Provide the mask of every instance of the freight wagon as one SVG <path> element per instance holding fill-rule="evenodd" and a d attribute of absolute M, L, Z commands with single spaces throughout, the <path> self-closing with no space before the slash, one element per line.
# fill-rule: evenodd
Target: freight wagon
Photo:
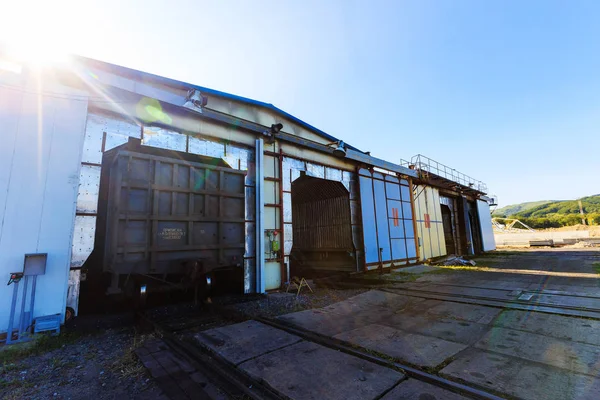
<path fill-rule="evenodd" d="M 130 138 L 127 143 L 103 153 L 95 247 L 84 267 L 87 273 L 85 287 L 96 301 L 105 294 L 120 294 L 130 298 L 153 291 L 196 288 L 213 283 L 214 276 L 219 274 L 227 276 L 222 281 L 242 293 L 242 270 L 244 251 L 245 196 L 244 181 L 246 172 L 233 169 L 222 159 L 202 156 L 145 146 L 137 139 Z"/>

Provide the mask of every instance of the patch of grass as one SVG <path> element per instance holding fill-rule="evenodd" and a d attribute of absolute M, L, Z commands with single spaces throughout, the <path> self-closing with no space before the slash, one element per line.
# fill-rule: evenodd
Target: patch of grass
<path fill-rule="evenodd" d="M 0 368 L 0 375 L 16 370 L 19 368 L 15 363 L 10 363 L 4 362 L 2 366 Z"/>
<path fill-rule="evenodd" d="M 448 270 L 448 272 L 455 270 L 477 271 L 485 271 L 489 269 L 487 266 L 474 266 L 454 265 L 450 265 L 446 266 L 439 266 L 440 269 Z"/>
<path fill-rule="evenodd" d="M 24 379 L 14 378 L 10 379 L 0 378 L 0 389 L 4 389 L 11 388 L 11 389 L 24 388 L 24 389 L 33 387 L 35 385 L 32 381 Z"/>
<path fill-rule="evenodd" d="M 52 357 L 49 364 L 50 368 L 54 369 L 63 368 L 72 368 L 76 366 L 78 364 L 73 361 L 67 361 L 58 357 Z"/>
<path fill-rule="evenodd" d="M 403 272 L 398 272 L 393 272 L 389 273 L 395 277 L 392 281 L 397 282 L 412 282 L 417 280 L 421 275 L 422 274 L 418 274 Z M 385 280 L 384 278 L 381 279 Z"/>
<path fill-rule="evenodd" d="M 592 266 L 595 272 L 600 275 L 600 263 L 593 263 Z"/>
<path fill-rule="evenodd" d="M 45 353 L 71 344 L 75 341 L 80 338 L 80 335 L 75 333 L 67 333 L 56 336 L 42 335 L 35 337 L 33 341 L 5 346 L 4 346 L 0 352 L 0 362 L 4 364 L 15 362 L 28 357 Z"/>
<path fill-rule="evenodd" d="M 53 370 L 54 369 L 58 368 L 63 365 L 62 364 L 61 359 L 57 357 L 53 357 L 50 361 L 50 366 Z"/>
<path fill-rule="evenodd" d="M 4 389 L 9 387 L 13 387 L 17 385 L 18 385 L 19 382 L 18 379 L 12 378 L 14 379 L 10 379 L 0 378 L 0 389 Z"/>
<path fill-rule="evenodd" d="M 441 268 L 433 271 L 424 272 L 423 275 L 431 275 L 446 274 L 451 273 L 451 270 L 445 269 L 441 267 L 438 268 Z"/>
<path fill-rule="evenodd" d="M 489 252 L 482 254 L 475 256 L 477 257 L 472 257 L 472 258 L 477 259 L 491 258 L 498 257 L 502 257 L 518 255 L 522 254 L 524 252 L 514 251 L 491 251 L 493 252 Z M 471 258 L 471 257 L 465 257 L 467 258 Z"/>
<path fill-rule="evenodd" d="M 148 339 L 156 337 L 153 333 L 149 335 L 137 335 L 133 337 L 133 342 L 124 352 L 123 356 L 118 359 L 112 364 L 111 369 L 123 378 L 140 377 L 144 374 L 145 370 L 144 366 L 138 358 L 135 351 L 145 343 Z"/>

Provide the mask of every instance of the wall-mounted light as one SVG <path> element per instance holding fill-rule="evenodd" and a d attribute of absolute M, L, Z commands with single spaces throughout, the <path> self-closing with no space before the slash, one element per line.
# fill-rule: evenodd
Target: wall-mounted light
<path fill-rule="evenodd" d="M 202 113 L 202 108 L 206 106 L 208 99 L 200 93 L 200 91 L 193 89 L 189 90 L 183 107 Z"/>
<path fill-rule="evenodd" d="M 266 130 L 262 133 L 266 138 L 267 143 L 273 143 L 276 134 L 278 134 L 283 128 L 283 124 L 279 123 L 275 123 L 277 124 L 272 124 L 269 130 Z"/>
<path fill-rule="evenodd" d="M 278 124 L 272 124 L 271 127 L 271 132 L 272 134 L 276 134 L 280 132 L 282 130 L 283 126 L 281 123 L 276 123 Z"/>
<path fill-rule="evenodd" d="M 346 155 L 346 151 L 344 142 L 340 140 L 340 141 L 337 142 L 337 146 L 333 151 L 333 155 L 337 157 L 345 157 Z"/>

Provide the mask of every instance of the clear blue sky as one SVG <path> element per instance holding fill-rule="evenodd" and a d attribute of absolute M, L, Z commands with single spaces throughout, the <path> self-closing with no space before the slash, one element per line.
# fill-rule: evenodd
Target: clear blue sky
<path fill-rule="evenodd" d="M 377 156 L 394 162 L 421 153 L 488 183 L 491 193 L 498 194 L 501 205 L 544 199 L 569 199 L 600 192 L 597 175 L 600 171 L 600 1 L 471 1 L 463 0 L 365 1 L 177 1 L 101 1 L 91 5 L 86 2 L 48 2 L 35 6 L 14 4 L 10 20 L 0 30 L 1 38 L 8 39 L 24 31 L 39 30 L 39 40 L 58 42 L 63 50 L 269 102 L 335 136 Z"/>

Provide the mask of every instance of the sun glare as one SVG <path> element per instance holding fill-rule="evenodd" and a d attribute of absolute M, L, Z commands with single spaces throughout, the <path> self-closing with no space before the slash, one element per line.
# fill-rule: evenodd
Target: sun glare
<path fill-rule="evenodd" d="M 18 62 L 29 65 L 33 67 L 41 68 L 55 66 L 65 63 L 67 61 L 67 57 L 66 53 L 62 52 L 59 47 L 51 44 L 40 41 L 26 40 L 20 40 L 16 41 L 12 41 L 6 45 L 7 54 L 9 58 L 13 59 Z"/>

